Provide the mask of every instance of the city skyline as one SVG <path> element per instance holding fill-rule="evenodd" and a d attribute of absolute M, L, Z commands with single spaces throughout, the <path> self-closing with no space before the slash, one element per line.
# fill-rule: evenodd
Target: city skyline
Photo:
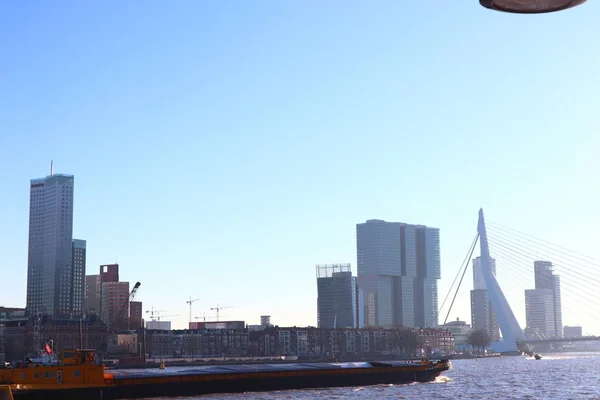
<path fill-rule="evenodd" d="M 144 303 L 179 315 L 172 325 L 185 328 L 188 318 L 187 298 L 200 298 L 193 308 L 197 316 L 220 304 L 232 305 L 226 316 L 256 324 L 261 314 L 271 314 L 275 323 L 315 325 L 316 293 L 313 271 L 316 262 L 343 260 L 356 265 L 355 222 L 375 219 L 434 225 L 442 231 L 440 301 L 447 293 L 475 234 L 476 210 L 485 206 L 491 220 L 599 260 L 600 252 L 593 237 L 600 218 L 594 211 L 600 188 L 589 183 L 589 171 L 600 170 L 595 109 L 599 78 L 598 1 L 566 12 L 530 18 L 500 15 L 468 2 L 441 5 L 433 0 L 405 3 L 385 1 L 376 5 L 352 3 L 341 11 L 337 4 L 241 4 L 233 10 L 221 3 L 143 4 L 137 1 L 112 7 L 97 3 L 24 5 L 20 2 L 6 3 L 0 16 L 3 54 L 0 123 L 3 184 L 0 200 L 0 252 L 3 258 L 0 304 L 23 307 L 26 296 L 29 179 L 43 175 L 54 158 L 57 171 L 76 174 L 75 236 L 87 241 L 87 267 L 116 262 L 123 266 L 123 281 L 142 282 L 139 297 Z M 585 332 L 600 333 L 600 319 L 574 313 L 577 309 L 594 311 L 592 295 L 577 299 L 579 281 L 560 270 L 571 265 L 542 253 L 539 257 L 553 260 L 562 278 L 564 325 L 583 325 Z M 518 272 L 517 266 L 529 265 L 529 260 L 516 260 L 510 273 L 510 254 L 491 252 L 503 269 L 498 279 L 506 293 L 519 293 L 511 304 L 521 324 L 525 325 L 524 289 L 534 287 L 530 271 Z M 449 319 L 470 319 L 469 290 L 460 291 Z M 577 268 L 584 277 L 595 276 L 592 267 Z"/>
<path fill-rule="evenodd" d="M 369 322 L 375 326 L 436 326 L 438 323 L 417 323 L 426 320 L 423 313 L 427 304 L 431 305 L 430 321 L 437 320 L 437 281 L 441 273 L 440 258 L 439 229 L 425 226 L 379 220 L 366 220 L 368 222 L 356 225 L 357 237 L 357 260 L 364 262 L 365 247 L 359 245 L 360 228 L 372 224 L 379 233 L 366 241 L 372 244 L 376 242 L 387 243 L 387 262 L 383 264 L 371 261 L 371 265 L 384 269 L 386 274 L 393 270 L 400 271 L 399 280 L 408 273 L 411 279 L 412 303 L 406 308 L 406 294 L 401 289 L 394 289 L 391 306 L 392 324 L 381 324 L 376 317 Z M 119 282 L 123 287 L 113 288 L 109 295 L 110 288 L 104 288 L 101 277 L 109 281 L 118 281 L 118 265 L 100 265 L 100 275 L 85 275 L 86 265 L 87 244 L 85 240 L 71 239 L 70 278 L 68 290 L 62 295 L 59 291 L 58 296 L 67 299 L 71 307 L 70 313 L 62 316 L 75 316 L 90 312 L 88 302 L 95 305 L 98 296 L 89 291 L 100 284 L 99 290 L 107 290 L 106 297 L 112 299 L 119 298 L 109 311 L 100 306 L 98 313 L 111 327 L 118 308 L 128 295 L 129 289 L 128 282 Z M 533 327 L 544 335 L 562 336 L 562 319 L 560 285 L 560 276 L 552 274 L 552 262 L 535 260 L 534 265 L 535 290 L 525 290 L 525 308 L 526 320 L 523 327 Z M 33 233 L 37 232 L 35 222 L 39 215 L 49 212 L 43 207 L 50 203 L 49 211 L 60 206 L 62 211 L 56 213 L 56 221 L 73 221 L 73 175 L 53 174 L 46 177 L 31 179 L 30 224 Z M 498 326 L 486 292 L 481 269 L 480 256 L 472 259 L 473 286 L 475 290 L 471 290 L 471 317 L 470 322 L 475 329 L 485 328 L 493 339 L 498 339 Z M 369 324 L 368 298 L 363 290 L 357 290 L 352 301 L 354 325 Z M 552 318 L 539 316 L 548 301 L 541 291 L 548 291 L 552 298 Z M 44 196 L 45 191 L 62 200 L 58 205 Z M 496 276 L 496 260 L 491 258 L 492 273 Z M 362 275 L 369 280 L 372 270 Z M 476 303 L 486 303 L 488 307 L 480 306 L 477 310 Z M 424 293 L 431 293 L 430 300 L 425 299 Z M 349 278 L 360 281 L 350 272 Z M 543 324 L 553 324 L 552 330 Z M 58 189 L 52 187 L 48 182 L 54 183 Z M 60 182 L 66 187 L 61 191 Z M 419 294 L 419 286 L 424 287 Z M 321 320 L 317 317 L 317 327 Z M 435 277 L 427 280 L 428 275 Z M 67 225 L 62 230 L 69 230 Z M 417 320 L 417 313 L 422 320 Z M 317 309 L 321 307 L 318 300 Z M 351 264 L 343 264 L 349 268 Z M 381 234 L 386 230 L 390 232 Z"/>

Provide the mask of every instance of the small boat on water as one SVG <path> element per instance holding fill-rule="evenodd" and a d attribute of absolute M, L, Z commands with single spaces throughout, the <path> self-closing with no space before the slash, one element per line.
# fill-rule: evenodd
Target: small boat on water
<path fill-rule="evenodd" d="M 542 356 L 536 353 L 533 357 L 537 360 L 543 359 L 542 358 Z"/>

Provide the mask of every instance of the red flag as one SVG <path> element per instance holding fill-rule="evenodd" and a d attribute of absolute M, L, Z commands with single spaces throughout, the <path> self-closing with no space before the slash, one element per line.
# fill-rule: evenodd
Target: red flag
<path fill-rule="evenodd" d="M 52 350 L 48 344 L 46 343 L 44 347 L 47 354 L 52 354 Z"/>

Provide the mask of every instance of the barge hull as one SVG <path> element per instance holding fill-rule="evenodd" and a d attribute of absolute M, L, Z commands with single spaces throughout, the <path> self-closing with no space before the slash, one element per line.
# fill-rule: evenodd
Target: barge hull
<path fill-rule="evenodd" d="M 220 393 L 262 392 L 266 391 L 334 387 L 362 386 L 382 384 L 401 384 L 432 381 L 446 369 L 437 368 L 433 370 L 410 372 L 393 371 L 385 372 L 367 372 L 349 375 L 322 375 L 270 377 L 266 378 L 254 377 L 235 379 L 182 382 L 176 382 L 153 384 L 128 384 L 124 381 L 112 386 L 91 388 L 71 389 L 40 390 L 30 391 L 17 390 L 13 392 L 14 400 L 103 400 L 134 399 L 156 397 L 192 396 Z"/>

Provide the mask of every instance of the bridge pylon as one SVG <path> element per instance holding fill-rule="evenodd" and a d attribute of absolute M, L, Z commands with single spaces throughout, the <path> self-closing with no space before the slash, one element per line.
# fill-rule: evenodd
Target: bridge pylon
<path fill-rule="evenodd" d="M 492 350 L 498 352 L 504 353 L 522 351 L 526 350 L 526 345 L 522 345 L 526 338 L 515 316 L 490 267 L 490 254 L 484 216 L 483 209 L 479 210 L 478 230 L 481 255 L 481 265 L 482 273 L 492 307 L 502 334 L 502 340 L 492 343 Z"/>

